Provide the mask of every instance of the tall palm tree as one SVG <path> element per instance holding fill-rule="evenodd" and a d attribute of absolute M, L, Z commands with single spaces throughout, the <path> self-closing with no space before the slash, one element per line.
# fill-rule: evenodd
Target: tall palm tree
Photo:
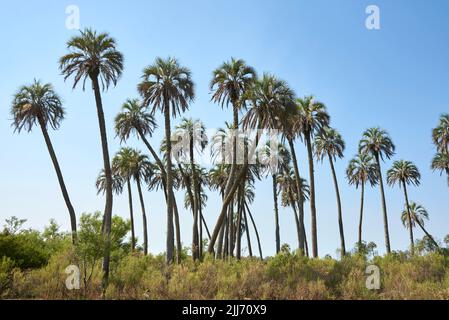
<path fill-rule="evenodd" d="M 426 209 L 422 206 L 414 202 L 410 202 L 408 208 L 404 209 L 401 215 L 401 220 L 403 224 L 407 229 L 414 228 L 417 224 L 431 241 L 432 241 L 437 248 L 439 247 L 438 243 L 434 239 L 424 227 L 424 220 L 429 220 L 429 215 Z"/>
<path fill-rule="evenodd" d="M 110 252 L 110 238 L 112 219 L 112 208 L 113 204 L 112 185 L 112 177 L 108 147 L 106 128 L 102 101 L 100 89 L 100 83 L 103 90 L 108 89 L 111 84 L 116 85 L 123 71 L 123 55 L 117 50 L 116 41 L 106 33 L 98 33 L 90 29 L 85 29 L 81 34 L 70 39 L 67 43 L 68 54 L 60 58 L 60 68 L 65 80 L 72 76 L 74 77 L 73 88 L 82 80 L 84 90 L 87 79 L 91 80 L 95 97 L 102 147 L 105 176 L 106 176 L 106 201 L 104 213 L 104 220 L 103 231 L 106 237 L 106 243 L 103 264 L 103 291 L 107 287 L 109 276 Z"/>
<path fill-rule="evenodd" d="M 143 80 L 138 86 L 138 90 L 143 99 L 143 106 L 151 106 L 153 115 L 159 109 L 164 115 L 165 122 L 166 156 L 166 167 L 167 179 L 166 186 L 168 194 L 167 201 L 167 239 L 166 244 L 167 250 L 166 257 L 167 263 L 172 263 L 174 256 L 174 238 L 173 215 L 173 201 L 174 197 L 173 188 L 173 184 L 172 161 L 171 156 L 172 152 L 171 133 L 171 116 L 176 117 L 188 109 L 189 105 L 194 99 L 194 84 L 191 78 L 191 73 L 189 69 L 180 65 L 178 61 L 174 58 L 170 58 L 164 59 L 160 58 L 156 58 L 155 63 L 145 68 L 143 72 Z"/>
<path fill-rule="evenodd" d="M 233 109 L 233 129 L 238 131 L 239 123 L 239 111 L 244 105 L 244 101 L 242 97 L 247 91 L 251 89 L 256 78 L 256 73 L 254 69 L 246 64 L 245 60 L 231 58 L 231 61 L 225 62 L 213 72 L 213 77 L 210 83 L 210 88 L 213 92 L 212 101 L 219 103 L 222 107 L 231 105 Z M 235 180 L 235 174 L 237 167 L 237 143 L 236 132 L 233 133 L 232 140 L 232 163 L 230 173 L 225 188 L 225 196 L 229 199 L 224 199 L 221 210 L 212 234 L 211 240 L 207 251 L 211 254 L 214 250 L 214 246 L 221 229 L 225 226 L 223 224 L 227 212 L 228 206 L 232 199 L 229 195 L 233 195 L 237 188 Z"/>
<path fill-rule="evenodd" d="M 296 175 L 293 168 L 287 168 L 277 175 L 277 183 L 279 184 L 281 195 L 281 203 L 283 207 L 290 206 L 293 210 L 297 232 L 298 240 L 298 248 L 301 252 L 305 252 L 308 256 L 308 252 L 305 229 L 303 222 L 300 215 L 301 213 L 297 211 L 298 206 L 298 202 L 304 202 L 309 199 L 310 193 L 310 189 L 305 179 L 300 178 L 299 184 L 296 180 Z M 299 192 L 297 186 L 299 185 Z"/>
<path fill-rule="evenodd" d="M 268 140 L 259 153 L 260 156 L 264 158 L 265 169 L 267 174 L 271 175 L 272 181 L 272 186 L 273 200 L 275 220 L 275 232 L 276 250 L 276 254 L 279 253 L 281 248 L 280 239 L 279 212 L 278 207 L 278 193 L 279 195 L 277 180 L 277 175 L 281 172 L 285 171 L 289 166 L 291 161 L 290 154 L 284 145 L 278 143 L 273 149 L 272 143 Z"/>
<path fill-rule="evenodd" d="M 249 100 L 249 108 L 242 121 L 243 129 L 263 129 L 276 130 L 281 127 L 281 122 L 284 110 L 288 106 L 292 106 L 294 97 L 294 93 L 285 81 L 278 79 L 274 76 L 264 72 L 263 77 L 254 82 L 254 87 L 245 94 L 245 100 Z M 284 148 L 277 149 L 277 155 L 271 155 L 271 144 L 276 144 L 277 135 L 270 134 L 270 141 L 261 149 L 261 155 L 272 162 L 268 168 L 272 176 L 275 218 L 276 226 L 276 252 L 280 252 L 280 240 L 278 219 L 276 174 L 278 174 L 280 168 L 282 171 L 287 164 L 285 160 L 290 161 L 288 151 Z M 282 159 L 282 155 L 289 157 Z"/>
<path fill-rule="evenodd" d="M 449 153 L 437 153 L 434 158 L 433 158 L 431 167 L 434 171 L 436 170 L 440 171 L 440 175 L 444 172 L 446 172 L 448 180 L 448 186 L 449 184 Z"/>
<path fill-rule="evenodd" d="M 194 155 L 196 149 L 202 152 L 205 148 L 207 144 L 207 140 L 205 136 L 205 132 L 206 130 L 204 124 L 199 120 L 195 120 L 183 118 L 180 124 L 176 128 L 176 136 L 182 138 L 179 144 L 182 152 L 188 155 L 192 177 L 193 189 L 193 207 L 192 205 L 193 217 L 192 250 L 192 256 L 195 261 L 200 257 L 200 244 L 198 223 L 199 219 L 200 195 L 198 185 L 198 175 L 196 171 L 195 159 Z M 186 141 L 187 146 L 183 145 Z"/>
<path fill-rule="evenodd" d="M 432 130 L 432 139 L 437 148 L 438 152 L 444 153 L 448 153 L 449 139 L 449 114 L 444 114 L 440 116 L 440 120 L 438 126 Z"/>
<path fill-rule="evenodd" d="M 394 155 L 395 147 L 391 139 L 386 131 L 377 127 L 375 128 L 370 128 L 365 131 L 359 144 L 359 153 L 372 155 L 376 162 L 378 180 L 380 189 L 383 213 L 385 240 L 386 250 L 388 254 L 391 252 L 388 224 L 388 219 L 384 188 L 380 161 L 385 159 L 384 158 L 390 159 Z"/>
<path fill-rule="evenodd" d="M 134 226 L 134 221 L 133 204 L 132 195 L 131 180 L 133 177 L 133 164 L 135 153 L 134 149 L 128 148 L 121 148 L 114 157 L 112 161 L 112 166 L 113 178 L 115 174 L 116 175 L 120 176 L 122 180 L 126 183 L 128 191 L 128 200 L 130 212 L 131 230 L 131 238 L 132 250 L 134 251 L 136 243 L 135 231 Z M 146 228 L 146 225 L 143 226 Z"/>
<path fill-rule="evenodd" d="M 408 222 L 411 227 L 412 224 L 412 219 L 410 211 L 410 207 L 407 190 L 407 185 L 411 184 L 419 187 L 421 176 L 418 169 L 412 162 L 403 160 L 399 160 L 394 162 L 392 168 L 387 171 L 387 181 L 389 185 L 393 186 L 398 182 L 401 188 L 401 184 L 402 185 L 404 193 L 406 207 L 408 211 Z M 413 228 L 409 228 L 409 232 L 411 248 L 411 253 L 414 254 L 414 247 Z"/>
<path fill-rule="evenodd" d="M 345 241 L 343 224 L 341 200 L 338 183 L 337 176 L 335 171 L 334 162 L 337 158 L 343 158 L 343 153 L 345 148 L 345 144 L 342 137 L 338 131 L 334 129 L 330 128 L 325 128 L 315 137 L 315 151 L 316 155 L 319 160 L 323 161 L 324 157 L 328 157 L 332 173 L 337 200 L 338 216 L 338 222 L 340 235 L 341 247 L 341 253 L 342 257 L 346 255 Z"/>
<path fill-rule="evenodd" d="M 329 125 L 330 118 L 326 110 L 326 106 L 321 102 L 314 100 L 314 96 L 308 96 L 304 98 L 296 99 L 297 113 L 296 121 L 298 122 L 298 127 L 301 131 L 305 141 L 307 149 L 309 166 L 310 194 L 311 219 L 312 229 L 311 233 L 312 235 L 312 253 L 314 258 L 318 257 L 317 226 L 317 219 L 315 199 L 314 161 L 312 148 L 313 148 L 312 142 L 316 134 Z"/>
<path fill-rule="evenodd" d="M 373 159 L 371 155 L 367 154 L 358 154 L 354 159 L 350 160 L 348 167 L 346 171 L 346 176 L 348 180 L 350 185 L 355 185 L 357 189 L 361 185 L 360 215 L 359 219 L 358 234 L 358 248 L 360 249 L 362 245 L 362 229 L 363 223 L 364 201 L 365 186 L 368 181 L 371 186 L 375 186 L 378 182 L 377 170 L 377 166 Z"/>
<path fill-rule="evenodd" d="M 12 103 L 11 112 L 13 119 L 12 127 L 19 133 L 24 130 L 30 133 L 34 125 L 38 124 L 44 137 L 45 142 L 57 176 L 61 191 L 69 213 L 72 233 L 72 242 L 76 243 L 76 237 L 77 225 L 75 212 L 70 200 L 69 195 L 63 177 L 48 131 L 48 127 L 57 130 L 64 118 L 65 112 L 61 100 L 54 90 L 51 84 L 43 84 L 35 80 L 34 83 L 28 86 L 22 86 L 15 95 Z"/>

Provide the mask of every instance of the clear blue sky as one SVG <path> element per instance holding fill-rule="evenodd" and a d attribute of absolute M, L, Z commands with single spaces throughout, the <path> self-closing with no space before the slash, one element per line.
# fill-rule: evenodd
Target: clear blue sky
<path fill-rule="evenodd" d="M 2 149 L 0 156 L 0 221 L 13 215 L 28 219 L 27 227 L 42 229 L 53 216 L 65 229 L 69 229 L 68 216 L 42 136 L 37 129 L 30 134 L 13 135 L 9 112 L 12 96 L 19 86 L 30 82 L 35 78 L 52 83 L 63 98 L 67 116 L 60 129 L 51 135 L 77 215 L 103 209 L 103 198 L 96 196 L 94 183 L 102 162 L 94 98 L 90 91 L 72 90 L 70 82 L 65 84 L 58 70 L 58 58 L 66 52 L 65 43 L 77 31 L 65 29 L 66 5 L 77 4 L 81 11 L 81 27 L 92 27 L 100 31 L 107 31 L 116 38 L 126 60 L 124 74 L 117 87 L 104 94 L 104 102 L 111 154 L 120 148 L 119 142 L 114 138 L 113 119 L 125 99 L 137 96 L 136 89 L 143 67 L 151 63 L 156 56 L 174 56 L 191 69 L 197 86 L 197 99 L 186 116 L 201 118 L 209 128 L 222 127 L 225 120 L 231 121 L 231 112 L 210 102 L 208 84 L 213 69 L 232 56 L 244 59 L 261 73 L 268 71 L 287 81 L 299 95 L 313 94 L 327 105 L 332 118 L 332 125 L 340 130 L 347 143 L 346 157 L 336 165 L 340 181 L 347 246 L 352 248 L 357 238 L 359 192 L 348 186 L 344 178 L 344 171 L 350 158 L 356 153 L 357 144 L 363 130 L 372 126 L 380 126 L 388 131 L 397 147 L 397 155 L 393 158 L 412 160 L 422 172 L 422 186 L 410 189 L 410 199 L 423 204 L 428 210 L 431 218 L 427 225 L 430 232 L 440 239 L 449 232 L 448 189 L 445 177 L 441 177 L 429 169 L 434 150 L 431 141 L 431 130 L 437 123 L 439 114 L 449 111 L 449 18 L 449 2 L 445 0 L 419 1 L 346 0 L 322 1 L 211 1 L 207 0 L 177 1 L 46 1 L 10 1 L 0 3 L 0 36 L 2 43 L 0 54 L 0 138 Z M 334 254 L 339 245 L 335 196 L 328 164 L 316 165 L 319 254 Z M 274 254 L 274 235 L 271 184 L 268 180 L 257 184 L 257 194 L 253 209 L 262 237 L 264 254 Z M 165 205 L 161 194 L 146 192 L 145 197 L 149 213 L 149 247 L 152 252 L 162 252 L 165 241 Z M 379 252 L 385 251 L 379 191 L 368 188 L 366 196 L 364 239 L 378 243 Z M 399 218 L 403 205 L 402 190 L 386 187 L 392 249 L 406 249 L 409 237 Z M 296 246 L 296 239 L 293 216 L 290 209 L 281 209 L 281 241 Z M 381 15 L 381 30 L 371 32 L 365 28 L 365 8 L 371 4 L 379 5 Z M 205 215 L 211 228 L 216 220 L 220 203 L 216 195 L 212 194 Z M 191 215 L 183 210 L 181 214 L 183 241 L 187 246 L 191 240 Z M 114 199 L 114 213 L 128 218 L 127 199 L 123 196 Z M 298 154 L 302 172 L 306 173 L 306 156 L 304 146 L 298 142 Z M 136 209 L 137 231 L 141 235 L 140 213 Z M 152 141 L 157 145 L 161 136 L 158 132 Z M 131 141 L 131 145 L 146 149 L 137 141 Z M 308 209 L 306 215 L 307 231 L 310 235 Z M 391 161 L 386 161 L 384 170 L 391 166 Z"/>

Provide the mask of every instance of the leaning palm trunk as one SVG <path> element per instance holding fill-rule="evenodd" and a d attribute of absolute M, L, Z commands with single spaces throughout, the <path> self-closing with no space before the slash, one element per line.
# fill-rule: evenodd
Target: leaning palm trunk
<path fill-rule="evenodd" d="M 294 215 L 297 233 L 298 241 L 298 248 L 299 252 L 303 252 L 304 248 L 302 241 L 302 237 L 301 233 L 302 233 L 301 225 L 296 206 L 296 202 L 293 199 L 293 197 L 291 193 L 289 191 L 289 198 Z"/>
<path fill-rule="evenodd" d="M 173 262 L 174 258 L 174 237 L 173 214 L 173 201 L 174 197 L 173 190 L 173 183 L 172 164 L 171 153 L 172 149 L 171 140 L 170 113 L 170 107 L 167 99 L 165 99 L 164 107 L 165 127 L 165 135 L 167 147 L 166 154 L 167 162 L 166 166 L 167 178 L 167 191 L 168 195 L 167 200 L 167 226 L 166 249 L 166 261 L 169 265 Z"/>
<path fill-rule="evenodd" d="M 310 132 L 305 134 L 309 164 L 310 191 L 310 196 L 311 218 L 311 225 L 312 247 L 312 252 L 313 258 L 317 258 L 318 256 L 317 228 L 317 220 L 315 200 L 315 189 L 314 166 L 311 139 Z"/>
<path fill-rule="evenodd" d="M 360 214 L 358 232 L 358 241 L 359 251 L 362 245 L 362 232 L 363 220 L 364 202 L 364 196 L 365 184 L 362 180 L 361 189 L 361 193 L 360 210 Z"/>
<path fill-rule="evenodd" d="M 382 206 L 383 214 L 384 228 L 385 238 L 385 242 L 387 254 L 391 253 L 390 240 L 389 236 L 388 219 L 386 203 L 385 196 L 383 181 L 381 168 L 380 163 L 379 155 L 377 153 L 375 156 L 377 167 L 379 180 L 379 184 L 381 195 Z"/>
<path fill-rule="evenodd" d="M 249 215 L 255 231 L 256 237 L 258 244 L 259 255 L 261 260 L 263 260 L 263 256 L 261 244 L 258 230 L 252 214 L 247 203 L 245 201 L 244 204 L 244 208 Z"/>
<path fill-rule="evenodd" d="M 277 185 L 276 181 L 276 177 L 273 173 L 272 177 L 273 193 L 274 206 L 275 222 L 275 229 L 276 249 L 276 253 L 277 255 L 280 251 L 280 234 L 279 219 L 278 202 Z"/>
<path fill-rule="evenodd" d="M 56 172 L 61 191 L 69 213 L 71 223 L 72 237 L 72 243 L 75 244 L 77 237 L 77 225 L 75 212 L 70 200 L 68 193 L 58 161 L 50 138 L 48 134 L 47 128 L 44 121 L 39 116 L 39 121 L 40 127 L 44 137 L 45 142 L 51 158 L 54 168 Z"/>
<path fill-rule="evenodd" d="M 108 147 L 106 128 L 103 109 L 102 102 L 98 80 L 98 76 L 91 76 L 95 97 L 98 117 L 101 140 L 103 157 L 105 178 L 106 178 L 106 185 L 105 189 L 106 199 L 103 222 L 103 233 L 105 237 L 105 243 L 103 265 L 103 291 L 105 291 L 108 284 L 109 278 L 110 252 L 110 239 L 112 220 L 112 208 L 113 204 L 112 183 L 112 177 L 109 154 Z"/>
<path fill-rule="evenodd" d="M 249 257 L 252 258 L 253 256 L 251 242 L 249 230 L 248 220 L 247 218 L 247 214 L 242 205 L 243 216 L 244 218 L 245 227 L 245 231 L 247 239 L 248 249 L 249 253 Z"/>
<path fill-rule="evenodd" d="M 337 200 L 338 214 L 338 221 L 340 237 L 341 245 L 341 257 L 343 258 L 346 254 L 345 242 L 343 225 L 342 210 L 341 201 L 338 183 L 334 165 L 330 154 L 328 154 L 331 169 L 336 193 Z"/>
<path fill-rule="evenodd" d="M 133 206 L 132 195 L 130 179 L 128 177 L 127 181 L 128 197 L 130 213 L 131 231 L 131 248 L 133 252 L 135 249 L 136 242 L 135 235 L 134 223 Z"/>
<path fill-rule="evenodd" d="M 292 160 L 295 177 L 296 183 L 296 187 L 298 191 L 298 193 L 301 189 L 300 181 L 301 181 L 297 159 L 293 141 L 291 138 L 288 138 L 288 142 L 290 150 L 290 152 L 292 156 Z M 305 240 L 305 233 L 303 233 L 301 229 L 299 235 L 298 233 L 299 240 L 299 244 L 300 254 L 303 254 L 302 248 L 304 248 L 305 243 L 304 238 Z M 298 206 L 299 210 L 302 214 L 301 221 L 300 221 L 303 226 L 303 216 L 304 208 L 303 204 L 304 204 L 301 198 L 302 197 L 298 197 Z"/>
<path fill-rule="evenodd" d="M 245 184 L 242 184 L 240 195 L 240 199 L 238 201 L 237 217 L 236 238 L 236 256 L 237 260 L 241 260 L 241 237 L 242 233 L 241 232 L 242 220 L 242 216 L 244 196 L 243 192 Z"/>
<path fill-rule="evenodd" d="M 438 244 L 430 234 L 424 227 L 418 219 L 416 219 L 416 222 L 421 229 L 432 242 L 438 249 L 440 248 Z"/>
<path fill-rule="evenodd" d="M 147 220 L 146 213 L 143 196 L 140 180 L 138 178 L 137 183 L 137 185 L 139 196 L 141 206 L 143 223 L 144 241 L 144 255 L 147 255 L 148 253 L 148 239 Z"/>
<path fill-rule="evenodd" d="M 414 252 L 414 240 L 413 231 L 412 220 L 410 211 L 410 207 L 409 203 L 407 190 L 406 185 L 404 179 L 402 182 L 405 200 L 406 204 L 407 216 L 409 227 L 410 247 L 411 253 L 413 256 Z"/>
<path fill-rule="evenodd" d="M 148 141 L 143 133 L 139 130 L 138 132 L 140 137 L 149 150 L 156 162 L 161 171 L 162 177 L 162 182 L 164 189 L 165 197 L 168 205 L 167 197 L 168 199 L 167 184 L 167 174 L 163 164 L 159 157 L 151 145 Z M 177 254 L 177 260 L 179 264 L 182 250 L 182 246 L 180 232 L 179 216 L 178 211 L 176 200 L 172 191 L 172 200 L 174 211 L 175 226 L 176 230 Z"/>

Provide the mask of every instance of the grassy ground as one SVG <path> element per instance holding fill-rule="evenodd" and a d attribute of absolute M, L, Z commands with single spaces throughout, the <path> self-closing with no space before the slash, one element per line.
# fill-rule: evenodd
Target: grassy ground
<path fill-rule="evenodd" d="M 166 267 L 162 256 L 125 255 L 113 263 L 111 280 L 106 294 L 108 299 L 449 299 L 449 264 L 448 257 L 435 253 L 410 257 L 404 253 L 397 253 L 384 257 L 374 257 L 368 261 L 366 257 L 359 255 L 351 255 L 340 261 L 329 259 L 309 259 L 287 252 L 263 261 L 252 259 L 221 261 L 216 261 L 207 256 L 202 262 L 193 263 L 188 257 L 182 264 Z M 64 249 L 50 258 L 48 264 L 41 268 L 24 271 L 13 267 L 5 257 L 0 262 L 0 297 L 5 298 L 50 299 L 99 299 L 101 295 L 101 283 L 100 260 L 94 263 L 92 277 L 88 280 L 92 265 L 86 264 L 87 268 L 81 267 L 81 290 L 68 290 L 65 285 L 67 276 L 65 268 L 76 260 L 80 266 L 84 265 L 74 254 L 71 249 Z M 380 270 L 381 289 L 377 290 L 366 289 L 366 266 L 375 264 Z"/>

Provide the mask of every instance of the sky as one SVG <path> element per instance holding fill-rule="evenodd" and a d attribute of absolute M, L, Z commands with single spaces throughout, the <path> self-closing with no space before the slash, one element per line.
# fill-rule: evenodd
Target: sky
<path fill-rule="evenodd" d="M 15 216 L 27 219 L 26 227 L 42 230 L 54 217 L 63 230 L 69 230 L 69 218 L 43 138 L 38 128 L 29 133 L 15 134 L 11 126 L 10 108 L 13 95 L 19 87 L 36 79 L 51 83 L 62 98 L 67 115 L 59 130 L 50 133 L 76 214 L 104 209 L 104 199 L 96 194 L 95 179 L 102 166 L 101 147 L 94 98 L 91 90 L 72 89 L 71 81 L 65 82 L 58 69 L 58 59 L 67 52 L 65 43 L 80 31 L 66 28 L 66 6 L 75 5 L 80 9 L 80 26 L 108 32 L 117 40 L 119 49 L 125 56 L 125 69 L 118 85 L 102 94 L 111 156 L 121 147 L 119 140 L 114 138 L 113 119 L 126 99 L 138 97 L 136 89 L 144 67 L 152 63 L 156 57 L 173 56 L 190 69 L 196 85 L 196 100 L 183 116 L 201 119 L 209 129 L 224 127 L 224 121 L 232 121 L 232 111 L 211 102 L 209 83 L 213 69 L 232 57 L 242 58 L 260 73 L 269 72 L 288 82 L 298 96 L 313 94 L 328 107 L 332 126 L 339 130 L 346 142 L 345 157 L 335 163 L 341 191 L 347 248 L 353 248 L 356 243 L 360 192 L 347 184 L 344 173 L 350 158 L 356 154 L 359 139 L 366 128 L 378 126 L 388 131 L 396 146 L 396 156 L 382 164 L 385 173 L 394 160 L 405 159 L 416 163 L 422 174 L 422 186 L 409 188 L 409 198 L 427 208 L 431 218 L 426 224 L 428 231 L 440 240 L 449 232 L 448 192 L 447 179 L 431 171 L 430 163 L 435 151 L 431 138 L 431 129 L 437 125 L 439 114 L 449 111 L 449 18 L 449 2 L 442 0 L 423 1 L 343 0 L 220 1 L 197 0 L 69 1 L 3 1 L 0 6 L 0 107 L 0 225 L 8 217 Z M 316 163 L 316 181 L 319 254 L 335 256 L 339 243 L 335 192 L 328 163 Z M 256 196 L 252 209 L 261 237 L 264 256 L 275 253 L 274 213 L 270 178 L 256 184 Z M 155 254 L 164 251 L 166 229 L 166 207 L 161 193 L 145 192 L 149 230 L 149 250 Z M 363 240 L 376 242 L 379 254 L 385 251 L 382 216 L 379 189 L 367 188 Z M 399 220 L 404 202 L 402 190 L 397 187 L 386 187 L 391 246 L 395 251 L 408 248 L 408 233 Z M 281 242 L 296 248 L 294 217 L 290 208 L 280 208 Z M 219 196 L 211 191 L 204 216 L 212 229 L 221 206 Z M 380 9 L 380 30 L 368 30 L 364 24 L 368 16 L 364 9 L 374 4 Z M 192 218 L 188 211 L 181 210 L 182 243 L 190 246 Z M 128 219 L 127 196 L 114 197 L 114 213 Z M 307 178 L 307 156 L 303 143 L 297 141 L 297 153 L 301 171 Z M 136 234 L 142 239 L 141 213 L 136 209 Z M 160 127 L 150 141 L 158 147 L 163 131 Z M 310 240 L 310 211 L 307 204 L 305 223 Z M 128 145 L 147 151 L 139 140 L 131 139 Z M 415 230 L 417 238 L 424 236 L 420 230 Z M 162 116 L 157 114 L 158 123 L 162 125 Z M 179 203 L 184 194 L 178 194 Z"/>

